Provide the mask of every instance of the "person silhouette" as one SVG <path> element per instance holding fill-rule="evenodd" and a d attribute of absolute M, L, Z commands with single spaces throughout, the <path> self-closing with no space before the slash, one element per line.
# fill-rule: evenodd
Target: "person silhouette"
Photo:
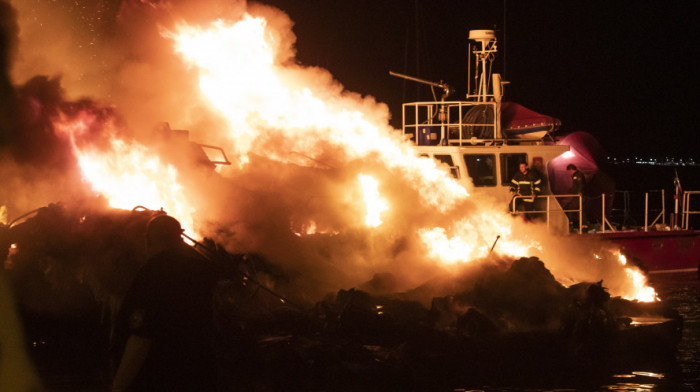
<path fill-rule="evenodd" d="M 148 261 L 138 272 L 124 299 L 118 320 L 126 337 L 123 353 L 112 383 L 112 391 L 216 391 L 216 367 L 214 346 L 211 340 L 214 335 L 213 308 L 213 292 L 220 275 L 219 267 L 213 262 L 203 257 L 183 241 L 181 235 L 183 231 L 178 220 L 161 213 L 150 220 L 146 232 L 146 245 Z"/>

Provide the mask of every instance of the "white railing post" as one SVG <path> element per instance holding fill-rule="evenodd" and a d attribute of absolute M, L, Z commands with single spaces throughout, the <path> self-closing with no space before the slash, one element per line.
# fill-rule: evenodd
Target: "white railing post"
<path fill-rule="evenodd" d="M 577 196 L 579 200 L 579 209 L 578 211 L 579 217 L 578 221 L 579 225 L 579 231 L 578 229 L 579 234 L 582 234 L 582 222 L 583 216 L 582 212 L 583 208 L 582 201 L 582 195 L 580 194 Z"/>
<path fill-rule="evenodd" d="M 700 191 L 683 191 L 682 210 L 682 224 L 681 228 L 685 230 L 690 230 L 689 220 L 691 215 L 696 214 L 700 214 L 700 210 L 690 210 L 690 199 L 691 195 L 696 195 L 700 194 Z"/>
<path fill-rule="evenodd" d="M 606 229 L 606 223 L 605 204 L 605 193 L 603 193 L 601 194 L 602 198 L 602 209 L 601 220 L 602 232 L 605 233 Z"/>
<path fill-rule="evenodd" d="M 546 200 L 547 200 L 546 205 L 546 211 L 547 230 L 549 233 L 550 227 L 550 197 L 551 196 L 547 195 Z"/>
<path fill-rule="evenodd" d="M 682 211 L 681 228 L 683 229 L 687 229 L 687 207 L 688 193 L 684 191 L 683 195 L 682 206 Z"/>
<path fill-rule="evenodd" d="M 644 231 L 647 232 L 648 230 L 648 204 L 649 194 L 647 191 L 645 194 L 645 201 L 644 220 Z"/>

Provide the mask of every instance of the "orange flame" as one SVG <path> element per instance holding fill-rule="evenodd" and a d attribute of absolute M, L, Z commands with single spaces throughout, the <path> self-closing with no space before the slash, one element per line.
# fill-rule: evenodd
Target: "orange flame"
<path fill-rule="evenodd" d="M 423 189 L 422 195 L 425 203 L 437 207 L 443 212 L 451 209 L 462 199 L 468 196 L 466 190 L 451 178 L 431 160 L 417 158 L 410 144 L 386 125 L 380 126 L 373 122 L 370 114 L 349 108 L 357 105 L 348 97 L 331 97 L 321 88 L 313 89 L 299 82 L 307 81 L 310 86 L 316 81 L 308 79 L 295 64 L 285 65 L 275 57 L 274 51 L 279 45 L 274 34 L 267 30 L 265 19 L 247 15 L 240 21 L 231 25 L 221 21 L 213 23 L 210 30 L 180 24 L 176 33 L 166 33 L 175 43 L 176 52 L 199 71 L 199 86 L 204 96 L 229 122 L 229 137 L 237 153 L 243 156 L 240 162 L 246 162 L 245 155 L 254 150 L 264 150 L 266 156 L 281 159 L 290 152 L 301 151 L 312 156 L 321 149 L 316 143 L 320 141 L 343 147 L 349 159 L 365 157 L 376 153 L 381 160 L 406 176 L 413 176 L 417 187 Z M 283 142 L 285 151 L 267 141 L 275 138 Z"/>
<path fill-rule="evenodd" d="M 242 166 L 246 164 L 248 154 L 257 153 L 283 162 L 297 151 L 313 159 L 321 159 L 329 146 L 343 151 L 341 159 L 381 161 L 390 176 L 401 177 L 416 193 L 423 216 L 430 216 L 416 230 L 426 256 L 444 264 L 464 263 L 486 257 L 494 248 L 498 253 L 516 257 L 543 254 L 543 244 L 527 228 L 516 234 L 512 217 L 501 208 L 483 203 L 470 203 L 470 188 L 465 189 L 432 159 L 418 157 L 413 145 L 388 126 L 388 114 L 384 107 L 367 98 L 348 93 L 324 70 L 303 68 L 281 53 L 281 38 L 262 18 L 246 15 L 236 23 L 218 20 L 206 28 L 184 25 L 163 34 L 173 40 L 176 53 L 197 72 L 202 99 L 229 124 L 226 129 L 227 149 L 234 152 Z M 118 138 L 113 131 L 100 148 L 80 141 L 81 135 L 96 120 L 85 113 L 74 118 L 60 117 L 56 127 L 70 137 L 85 180 L 115 208 L 132 208 L 138 204 L 153 209 L 163 208 L 190 230 L 195 226 L 194 212 L 180 184 L 181 174 L 172 166 L 164 163 L 140 144 Z M 365 224 L 374 228 L 386 223 L 389 215 L 398 216 L 399 200 L 380 194 L 379 189 L 386 193 L 390 187 L 381 187 L 383 178 L 359 175 L 363 197 L 353 201 L 352 212 L 365 211 Z M 650 288 L 637 270 L 624 267 L 629 281 L 635 288 L 635 296 L 646 297 Z M 295 232 L 300 236 L 319 232 L 315 221 L 303 217 L 304 224 Z"/>
<path fill-rule="evenodd" d="M 418 157 L 412 145 L 386 124 L 386 118 L 375 109 L 378 105 L 347 93 L 326 72 L 316 69 L 304 69 L 277 51 L 282 46 L 280 36 L 269 28 L 265 19 L 246 15 L 236 23 L 217 21 L 207 28 L 184 25 L 163 34 L 174 41 L 175 51 L 198 72 L 200 90 L 206 101 L 228 121 L 227 136 L 242 165 L 247 162 L 247 154 L 254 152 L 282 161 L 291 153 L 301 152 L 316 160 L 326 145 L 341 147 L 348 160 L 371 157 L 381 160 L 388 170 L 403 177 L 418 192 L 422 206 L 442 217 L 450 215 L 452 223 L 424 227 L 417 232 L 425 247 L 427 256 L 446 264 L 466 262 L 487 256 L 498 238 L 498 253 L 517 257 L 543 253 L 543 247 L 533 234 L 513 233 L 513 219 L 500 208 L 481 206 L 476 213 L 466 217 L 459 210 L 469 198 L 469 192 L 452 178 L 431 159 Z M 394 202 L 379 201 L 378 185 L 362 176 L 367 225 L 376 227 L 382 222 L 380 215 Z M 633 275 L 628 276 L 643 297 L 651 289 Z"/>
<path fill-rule="evenodd" d="M 186 231 L 193 233 L 194 222 L 193 217 L 194 210 L 185 199 L 182 186 L 179 182 L 179 173 L 173 166 L 162 162 L 144 146 L 134 141 L 128 142 L 116 137 L 111 124 L 107 124 L 107 148 L 99 148 L 94 144 L 78 142 L 88 129 L 95 125 L 96 117 L 87 111 L 83 111 L 72 119 L 63 114 L 53 123 L 57 130 L 68 137 L 73 147 L 84 180 L 89 183 L 94 192 L 106 198 L 111 208 L 130 209 L 141 206 L 154 210 L 162 209 L 179 220 Z"/>
<path fill-rule="evenodd" d="M 377 227 L 383 223 L 380 217 L 381 213 L 389 209 L 387 202 L 383 199 L 381 197 L 378 190 L 378 183 L 376 179 L 366 175 L 360 175 L 359 180 L 362 187 L 367 210 L 365 218 L 365 223 L 370 227 Z"/>
<path fill-rule="evenodd" d="M 636 267 L 627 267 L 627 258 L 619 249 L 615 252 L 621 265 L 625 267 L 625 272 L 628 277 L 632 279 L 633 285 L 635 289 L 635 292 L 628 296 L 628 299 L 636 299 L 642 302 L 650 302 L 659 301 L 658 295 L 654 289 L 647 285 L 647 277 Z"/>
<path fill-rule="evenodd" d="M 274 34 L 268 31 L 265 19 L 247 15 L 237 23 L 230 24 L 220 21 L 213 23 L 210 29 L 181 25 L 175 33 L 166 33 L 175 43 L 176 50 L 188 63 L 198 68 L 201 91 L 207 99 L 230 123 L 229 135 L 238 153 L 244 155 L 253 150 L 265 148 L 265 155 L 281 157 L 285 154 L 275 146 L 263 143 L 271 137 L 265 133 L 274 132 L 275 136 L 285 141 L 284 146 L 292 151 L 303 151 L 312 155 L 317 149 L 314 143 L 320 140 L 342 146 L 349 158 L 378 155 L 383 163 L 397 171 L 419 190 L 423 203 L 441 213 L 448 213 L 469 196 L 468 192 L 431 159 L 419 158 L 411 145 L 389 127 L 370 121 L 368 112 L 348 109 L 357 105 L 342 96 L 327 97 L 328 93 L 321 88 L 314 89 L 298 82 L 307 78 L 296 65 L 284 65 L 284 59 L 277 59 L 274 51 L 279 45 Z M 448 239 L 447 230 L 441 227 L 420 229 L 419 234 L 432 257 L 445 263 L 464 262 L 487 255 L 493 240 L 498 236 L 502 237 L 500 252 L 516 256 L 526 255 L 533 246 L 510 236 L 510 216 L 490 209 L 489 212 L 461 220 L 453 225 Z M 366 223 L 373 228 L 381 223 L 379 214 L 389 208 L 386 201 L 380 201 L 366 177 L 361 177 L 367 210 Z"/>

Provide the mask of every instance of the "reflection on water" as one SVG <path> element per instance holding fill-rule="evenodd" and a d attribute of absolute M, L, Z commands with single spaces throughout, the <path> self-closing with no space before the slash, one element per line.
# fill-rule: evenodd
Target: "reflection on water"
<path fill-rule="evenodd" d="M 665 274 L 652 275 L 651 282 L 656 287 L 661 297 L 674 307 L 684 318 L 684 325 L 682 339 L 679 344 L 677 356 L 677 373 L 667 375 L 671 381 L 667 386 L 663 384 L 664 390 L 700 391 L 700 283 L 698 274 L 694 272 L 689 273 Z"/>
<path fill-rule="evenodd" d="M 669 364 L 669 369 L 642 369 L 634 370 L 624 374 L 616 374 L 611 377 L 611 384 L 603 386 L 602 390 L 631 391 L 700 391 L 700 283 L 697 272 L 684 272 L 686 273 L 655 274 L 650 276 L 651 285 L 658 291 L 660 297 L 678 311 L 684 318 L 684 326 L 681 340 L 679 344 L 675 364 Z"/>
<path fill-rule="evenodd" d="M 632 372 L 632 375 L 635 376 L 643 376 L 648 377 L 657 378 L 659 379 L 664 378 L 664 375 L 663 374 L 648 372 Z"/>
<path fill-rule="evenodd" d="M 631 317 L 632 320 L 630 324 L 631 326 L 635 326 L 652 325 L 665 322 L 672 320 L 667 318 L 653 317 Z M 640 373 L 644 373 L 642 372 L 637 372 Z"/>
<path fill-rule="evenodd" d="M 663 374 L 650 372 L 635 371 L 630 374 L 624 374 L 614 375 L 613 378 L 625 379 L 625 381 L 616 383 L 616 384 L 603 386 L 605 389 L 619 391 L 644 391 L 653 390 L 658 386 L 653 383 L 649 383 L 649 378 L 654 379 L 662 379 L 665 377 Z"/>
<path fill-rule="evenodd" d="M 684 318 L 682 337 L 678 347 L 675 361 L 671 360 L 667 363 L 650 365 L 649 368 L 635 368 L 636 364 L 621 364 L 607 374 L 589 374 L 572 376 L 570 381 L 563 380 L 557 375 L 551 374 L 552 379 L 542 379 L 540 385 L 531 385 L 523 386 L 513 385 L 500 387 L 486 386 L 476 389 L 463 389 L 455 388 L 454 391 L 477 392 L 525 391 L 538 392 L 562 391 L 581 392 L 627 391 L 687 392 L 700 391 L 700 280 L 697 272 L 684 272 L 682 273 L 658 274 L 650 276 L 650 282 L 659 294 L 660 298 L 679 312 Z"/>
<path fill-rule="evenodd" d="M 650 381 L 650 379 L 655 379 L 659 380 L 665 378 L 665 375 L 661 373 L 648 372 L 644 371 L 634 371 L 629 374 L 619 374 L 611 376 L 616 379 L 624 379 L 624 382 L 620 381 L 612 385 L 608 385 L 604 386 L 605 389 L 619 391 L 643 391 L 654 390 L 658 385 Z"/>

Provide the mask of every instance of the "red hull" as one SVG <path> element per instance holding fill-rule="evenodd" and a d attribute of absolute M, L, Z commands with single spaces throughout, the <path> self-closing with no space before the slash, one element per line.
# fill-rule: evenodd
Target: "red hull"
<path fill-rule="evenodd" d="M 700 231 L 692 230 L 674 230 L 670 231 L 654 231 L 644 232 L 640 231 L 630 232 L 612 232 L 594 234 L 601 238 L 617 243 L 630 261 L 636 263 L 642 268 L 650 272 L 693 271 L 697 271 L 700 263 Z"/>

